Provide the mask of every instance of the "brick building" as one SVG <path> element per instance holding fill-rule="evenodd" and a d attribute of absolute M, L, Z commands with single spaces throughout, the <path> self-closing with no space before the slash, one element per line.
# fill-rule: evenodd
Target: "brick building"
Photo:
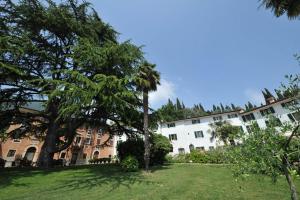
<path fill-rule="evenodd" d="M 79 128 L 77 131 L 77 135 L 74 140 L 71 146 L 63 151 L 59 152 L 54 155 L 54 159 L 62 159 L 66 165 L 73 165 L 88 164 L 88 161 L 93 158 L 106 158 L 113 157 L 115 154 L 114 139 L 110 139 L 108 134 L 104 133 L 101 129 Z M 32 161 L 32 165 L 35 166 L 39 156 L 43 142 L 32 136 L 31 137 L 19 139 L 9 139 L 4 142 L 0 142 L 0 157 L 7 161 L 6 162 L 5 167 L 17 166 L 20 159 L 25 158 L 30 161 Z M 12 129 L 15 127 L 11 127 Z"/>

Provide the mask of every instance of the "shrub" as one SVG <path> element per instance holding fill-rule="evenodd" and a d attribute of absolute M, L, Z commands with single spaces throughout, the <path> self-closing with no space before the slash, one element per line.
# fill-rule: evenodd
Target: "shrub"
<path fill-rule="evenodd" d="M 144 165 L 144 143 L 142 139 L 138 138 L 133 138 L 135 139 L 129 139 L 125 141 L 118 144 L 117 146 L 118 156 L 120 160 L 121 163 L 127 156 L 131 155 L 135 157 L 138 161 L 139 165 L 139 167 L 143 167 Z"/>
<path fill-rule="evenodd" d="M 166 160 L 166 155 L 172 150 L 172 146 L 168 138 L 162 135 L 158 134 L 153 134 L 151 138 L 150 137 L 151 147 L 150 164 L 152 165 L 163 164 Z"/>
<path fill-rule="evenodd" d="M 174 163 L 188 163 L 190 162 L 195 163 L 214 164 L 222 164 L 230 162 L 228 161 L 225 153 L 226 151 L 226 149 L 220 148 L 216 148 L 218 149 L 207 151 L 202 151 L 194 150 L 190 153 L 186 154 L 179 154 L 172 157 L 173 156 L 169 156 L 168 159 L 168 161 Z"/>
<path fill-rule="evenodd" d="M 121 165 L 122 169 L 125 171 L 130 172 L 137 171 L 139 167 L 139 163 L 137 159 L 134 157 L 130 155 L 128 156 L 124 159 L 122 160 Z"/>
<path fill-rule="evenodd" d="M 135 157 L 138 161 L 139 163 L 139 167 L 143 167 L 144 165 L 144 141 L 140 138 L 136 138 L 132 139 L 129 139 L 126 141 L 119 143 L 117 147 L 118 155 L 119 158 L 121 162 L 128 156 L 131 155 Z M 151 148 L 150 151 L 150 165 L 155 165 L 164 163 L 166 159 L 165 158 L 167 154 L 171 151 L 172 147 L 169 140 L 164 136 L 156 134 L 153 134 L 150 139 Z"/>

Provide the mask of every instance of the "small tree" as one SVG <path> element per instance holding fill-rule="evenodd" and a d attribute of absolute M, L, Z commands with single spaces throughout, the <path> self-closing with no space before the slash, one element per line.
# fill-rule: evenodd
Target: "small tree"
<path fill-rule="evenodd" d="M 236 144 L 235 140 L 239 138 L 241 133 L 241 129 L 239 127 L 231 125 L 229 122 L 225 121 L 218 121 L 220 122 L 216 122 L 209 125 L 212 129 L 212 135 L 211 140 L 214 140 L 212 139 L 217 138 L 221 140 L 226 145 L 228 145 L 229 142 L 231 146 L 232 145 L 236 145 Z"/>
<path fill-rule="evenodd" d="M 289 155 L 299 153 L 297 148 L 292 148 L 291 142 L 293 137 L 297 134 L 299 134 L 299 124 L 294 128 L 289 125 L 285 125 L 281 127 L 276 127 L 277 122 L 274 118 L 270 118 L 268 127 L 265 129 L 260 129 L 257 124 L 253 124 L 251 129 L 251 133 L 242 139 L 242 146 L 234 148 L 230 151 L 230 160 L 233 164 L 232 167 L 235 175 L 237 176 L 249 174 L 253 173 L 264 174 L 272 177 L 272 181 L 276 181 L 279 175 L 283 173 L 285 175 L 290 188 L 293 200 L 298 199 L 297 196 L 296 188 L 292 180 L 292 176 L 295 172 L 289 159 Z M 283 134 L 290 130 L 293 130 L 290 136 L 288 138 Z"/>

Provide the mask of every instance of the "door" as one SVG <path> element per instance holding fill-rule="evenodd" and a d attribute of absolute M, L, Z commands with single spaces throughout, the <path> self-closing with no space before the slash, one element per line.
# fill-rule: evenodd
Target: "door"
<path fill-rule="evenodd" d="M 69 163 L 75 165 L 77 160 L 78 154 L 77 152 L 73 153 L 72 154 L 71 163 Z"/>
<path fill-rule="evenodd" d="M 36 148 L 35 147 L 32 147 L 28 148 L 24 157 L 25 158 L 29 161 L 33 161 L 35 153 L 36 153 Z"/>

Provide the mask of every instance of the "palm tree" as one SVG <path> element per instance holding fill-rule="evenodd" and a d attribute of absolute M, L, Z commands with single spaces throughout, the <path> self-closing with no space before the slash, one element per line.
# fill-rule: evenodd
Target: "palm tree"
<path fill-rule="evenodd" d="M 143 125 L 144 135 L 144 144 L 145 150 L 144 157 L 145 165 L 145 169 L 147 172 L 149 168 L 150 158 L 150 143 L 149 139 L 150 137 L 148 127 L 148 111 L 149 107 L 148 98 L 148 93 L 151 91 L 157 91 L 157 85 L 161 84 L 160 83 L 160 76 L 159 72 L 155 70 L 155 64 L 148 63 L 146 60 L 138 69 L 138 71 L 135 80 L 137 86 L 137 90 L 141 91 L 143 94 L 143 109 L 144 121 Z"/>
<path fill-rule="evenodd" d="M 271 9 L 277 17 L 281 16 L 286 13 L 287 15 L 290 19 L 294 19 L 297 18 L 300 14 L 300 0 L 259 0 L 263 3 L 261 5 L 266 7 L 266 9 Z"/>

